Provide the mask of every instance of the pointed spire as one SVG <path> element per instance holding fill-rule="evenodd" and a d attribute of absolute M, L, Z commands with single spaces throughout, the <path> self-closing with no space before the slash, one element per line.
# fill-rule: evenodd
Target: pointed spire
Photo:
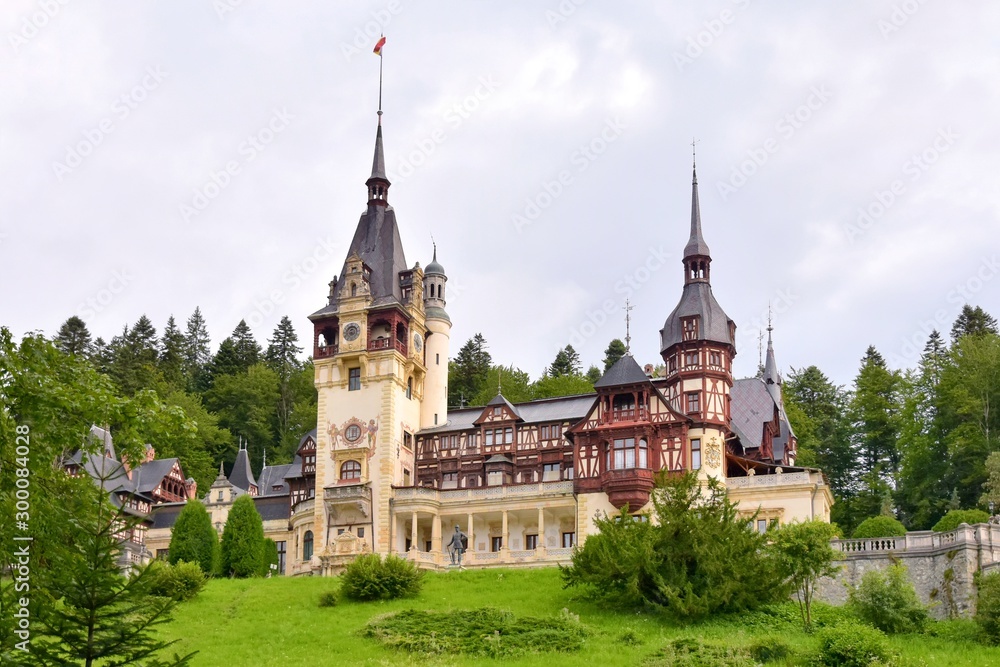
<path fill-rule="evenodd" d="M 691 226 L 690 237 L 684 251 L 684 258 L 692 256 L 710 256 L 709 248 L 703 237 L 702 232 L 698 186 L 696 171 L 696 161 L 694 155 L 694 147 L 696 142 L 692 140 L 693 154 L 692 201 L 691 210 Z"/>
<path fill-rule="evenodd" d="M 764 367 L 764 380 L 766 384 L 780 386 L 782 382 L 777 367 L 772 340 L 772 333 L 773 329 L 771 312 L 769 304 L 768 323 L 767 330 L 768 334 L 767 349 Z"/>
<path fill-rule="evenodd" d="M 369 198 L 368 203 L 383 206 L 387 206 L 387 193 L 390 183 L 386 175 L 381 120 L 380 116 L 377 130 L 371 177 L 366 182 Z"/>

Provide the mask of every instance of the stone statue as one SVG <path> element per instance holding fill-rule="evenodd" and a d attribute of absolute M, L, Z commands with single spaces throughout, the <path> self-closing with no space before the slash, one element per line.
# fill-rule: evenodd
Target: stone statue
<path fill-rule="evenodd" d="M 461 567 L 463 554 L 468 548 L 468 536 L 462 532 L 459 525 L 455 525 L 455 530 L 448 544 L 446 545 L 450 555 L 451 564 Z"/>

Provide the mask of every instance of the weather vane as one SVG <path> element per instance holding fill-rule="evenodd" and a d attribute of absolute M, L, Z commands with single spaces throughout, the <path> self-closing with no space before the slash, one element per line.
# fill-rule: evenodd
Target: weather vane
<path fill-rule="evenodd" d="M 624 309 L 626 312 L 626 335 L 625 339 L 626 349 L 626 353 L 630 353 L 630 311 L 635 307 L 630 304 L 629 300 L 627 297 Z"/>

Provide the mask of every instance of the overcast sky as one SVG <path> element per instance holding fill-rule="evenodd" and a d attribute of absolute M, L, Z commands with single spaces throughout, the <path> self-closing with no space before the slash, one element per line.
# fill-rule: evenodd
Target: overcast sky
<path fill-rule="evenodd" d="M 535 377 L 569 341 L 587 365 L 599 362 L 610 339 L 625 336 L 624 299 L 632 301 L 632 349 L 639 363 L 659 362 L 658 331 L 681 295 L 681 253 L 690 229 L 691 139 L 696 136 L 704 234 L 712 252 L 713 293 L 738 327 L 737 376 L 756 371 L 757 337 L 773 304 L 777 359 L 783 371 L 815 364 L 840 384 L 849 384 L 869 343 L 898 367 L 913 365 L 932 327 L 947 331 L 966 300 L 1000 316 L 1000 194 L 996 156 L 1000 140 L 1000 4 L 893 1 L 827 3 L 771 2 L 386 2 L 362 3 L 175 0 L 141 3 L 4 0 L 0 23 L 0 322 L 18 334 L 37 329 L 51 335 L 70 314 L 83 316 L 93 334 L 109 339 L 145 312 L 160 330 L 171 313 L 182 322 L 200 305 L 216 346 L 245 317 L 262 342 L 286 313 L 304 340 L 311 339 L 308 315 L 325 304 L 328 280 L 339 271 L 365 201 L 376 125 L 379 58 L 371 53 L 379 33 L 385 31 L 383 121 L 391 194 L 409 264 L 430 262 L 432 234 L 447 272 L 453 355 L 473 333 L 483 332 L 495 361 L 519 366 Z"/>

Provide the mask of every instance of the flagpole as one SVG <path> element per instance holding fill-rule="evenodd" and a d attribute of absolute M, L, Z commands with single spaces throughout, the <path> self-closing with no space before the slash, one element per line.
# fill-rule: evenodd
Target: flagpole
<path fill-rule="evenodd" d="M 380 60 L 379 77 L 379 86 L 378 117 L 378 124 L 381 125 L 382 107 L 382 82 L 383 78 L 382 74 L 383 60 L 383 55 L 380 48 L 379 56 Z"/>

